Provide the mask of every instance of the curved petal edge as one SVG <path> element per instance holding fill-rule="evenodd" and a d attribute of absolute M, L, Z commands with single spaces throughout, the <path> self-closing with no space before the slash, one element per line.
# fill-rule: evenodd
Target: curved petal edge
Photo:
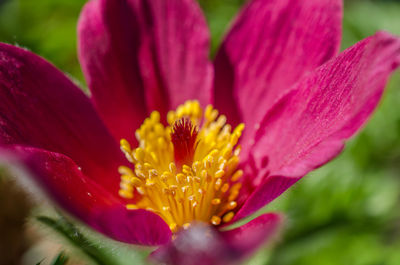
<path fill-rule="evenodd" d="M 282 97 L 266 115 L 257 132 L 252 150 L 256 165 L 264 164 L 265 169 L 259 168 L 260 172 L 269 172 L 259 186 L 258 185 L 240 210 L 238 218 L 248 215 L 271 201 L 285 190 L 310 171 L 328 162 L 341 152 L 344 146 L 344 142 L 358 131 L 371 115 L 382 95 L 387 81 L 390 75 L 400 64 L 400 39 L 384 32 L 378 33 L 362 41 L 347 49 L 338 56 L 320 67 L 297 83 L 286 95 Z"/>
<path fill-rule="evenodd" d="M 16 177 L 23 180 L 21 182 L 35 193 L 38 192 L 47 194 L 62 208 L 98 231 L 116 240 L 128 243 L 146 245 L 158 245 L 167 243 L 170 240 L 171 232 L 167 224 L 157 215 L 151 212 L 143 210 L 127 210 L 121 199 L 106 191 L 100 186 L 82 173 L 79 167 L 70 159 L 64 155 L 30 147 L 14 146 L 14 149 L 0 149 L 0 165 L 10 168 Z"/>
<path fill-rule="evenodd" d="M 309 0 L 305 1 L 289 0 L 252 0 L 245 6 L 228 33 L 215 59 L 215 76 L 214 93 L 216 107 L 224 114 L 228 114 L 228 120 L 232 123 L 244 122 L 247 126 L 241 140 L 245 141 L 252 138 L 266 111 L 270 109 L 279 97 L 283 94 L 304 75 L 327 61 L 338 53 L 341 39 L 343 6 L 342 0 Z"/>
<path fill-rule="evenodd" d="M 77 165 L 81 167 L 84 174 L 88 176 L 105 187 L 117 192 L 119 187 L 119 175 L 117 171 L 119 165 L 125 163 L 125 159 L 119 148 L 118 142 L 113 138 L 99 117 L 88 97 L 70 80 L 61 72 L 41 57 L 21 48 L 6 44 L 0 43 L 0 146 L 5 147 L 12 145 L 22 145 L 45 149 L 49 151 L 63 154 L 71 158 Z"/>

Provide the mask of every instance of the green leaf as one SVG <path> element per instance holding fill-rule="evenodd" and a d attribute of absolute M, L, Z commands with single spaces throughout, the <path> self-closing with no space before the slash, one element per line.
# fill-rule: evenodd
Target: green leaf
<path fill-rule="evenodd" d="M 53 262 L 52 265 L 62 265 L 66 264 L 69 258 L 68 257 L 65 253 L 66 252 L 61 252 L 56 258 Z"/>
<path fill-rule="evenodd" d="M 85 254 L 93 261 L 97 264 L 102 265 L 117 265 L 117 262 L 111 258 L 111 255 L 106 254 L 96 243 L 92 242 L 85 237 L 74 225 L 64 218 L 55 219 L 45 216 L 39 216 L 35 218 L 41 223 L 49 227 L 61 235 L 66 239 L 75 247 L 81 250 Z M 53 263 L 56 264 L 61 264 L 59 263 Z"/>

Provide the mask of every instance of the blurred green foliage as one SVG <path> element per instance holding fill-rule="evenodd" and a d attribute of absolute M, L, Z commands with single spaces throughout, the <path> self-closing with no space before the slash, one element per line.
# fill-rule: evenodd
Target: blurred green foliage
<path fill-rule="evenodd" d="M 356 137 L 349 142 L 343 154 L 329 164 L 310 174 L 264 210 L 285 212 L 287 219 L 284 233 L 279 241 L 274 247 L 262 250 L 247 264 L 295 265 L 332 265 L 341 264 L 364 265 L 400 265 L 400 75 L 397 73 L 392 77 L 382 102 L 365 129 Z M 84 85 L 84 81 L 76 55 L 76 23 L 84 0 L 10 0 L 0 2 L 0 41 L 21 45 L 44 57 Z M 346 48 L 363 38 L 382 28 L 400 36 L 400 1 L 382 1 L 354 0 L 345 2 L 344 28 L 342 48 Z M 212 55 L 214 54 L 222 37 L 230 22 L 244 1 L 240 0 L 198 0 L 205 11 L 212 33 Z"/>

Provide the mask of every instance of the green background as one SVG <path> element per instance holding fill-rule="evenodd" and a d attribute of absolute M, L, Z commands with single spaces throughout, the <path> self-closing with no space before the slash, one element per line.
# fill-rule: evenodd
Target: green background
<path fill-rule="evenodd" d="M 348 142 L 346 149 L 337 159 L 306 177 L 264 210 L 267 211 L 280 211 L 286 214 L 286 224 L 282 235 L 274 245 L 262 249 L 246 264 L 262 264 L 285 265 L 293 264 L 310 265 L 314 264 L 323 265 L 337 264 L 368 265 L 400 265 L 400 76 L 398 72 L 391 79 L 381 104 L 364 130 Z M 0 2 L 0 41 L 23 46 L 44 57 L 75 79 L 85 88 L 85 83 L 76 57 L 76 25 L 80 10 L 85 1 L 81 0 L 13 0 Z M 343 49 L 382 28 L 400 36 L 400 1 L 354 1 L 345 1 L 344 28 L 342 45 Z M 213 55 L 230 21 L 242 4 L 243 0 L 199 0 L 206 14 L 212 33 L 212 53 Z M 120 255 L 122 260 L 137 258 L 137 265 L 143 256 L 131 248 L 123 247 L 121 252 L 113 251 L 114 256 Z"/>

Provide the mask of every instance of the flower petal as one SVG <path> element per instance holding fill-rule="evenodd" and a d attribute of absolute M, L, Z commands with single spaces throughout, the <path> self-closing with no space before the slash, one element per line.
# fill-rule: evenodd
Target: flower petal
<path fill-rule="evenodd" d="M 93 226 L 103 233 L 123 242 L 134 244 L 138 244 L 152 246 L 167 244 L 171 239 L 172 234 L 169 226 L 165 223 L 161 217 L 149 211 L 141 209 L 133 210 L 129 210 L 125 207 L 120 205 L 115 206 L 98 213 L 96 224 Z"/>
<path fill-rule="evenodd" d="M 400 39 L 383 32 L 379 32 L 349 48 L 337 57 L 331 60 L 303 79 L 271 109 L 262 122 L 256 135 L 255 144 L 252 150 L 256 165 L 261 165 L 263 161 L 268 161 L 267 167 L 269 174 L 263 182 L 248 199 L 240 211 L 240 217 L 250 214 L 276 197 L 305 174 L 329 161 L 341 151 L 344 145 L 344 141 L 350 137 L 364 124 L 378 104 L 389 76 L 400 64 Z M 270 190 L 278 190 L 269 196 Z M 293 181 L 288 180 L 293 177 Z"/>
<path fill-rule="evenodd" d="M 81 167 L 84 173 L 102 185 L 109 187 L 113 191 L 118 192 L 119 180 L 117 166 L 124 162 L 123 156 L 119 150 L 117 143 L 109 133 L 95 111 L 88 97 L 56 68 L 41 58 L 28 51 L 6 44 L 0 44 L 0 145 L 19 144 L 41 148 L 51 151 L 65 154 Z"/>
<path fill-rule="evenodd" d="M 277 176 L 269 176 L 254 190 L 246 200 L 243 205 L 236 214 L 232 222 L 234 222 L 248 216 L 272 201 L 279 196 L 290 187 L 297 182 L 300 178 L 293 177 Z"/>
<path fill-rule="evenodd" d="M 269 213 L 271 214 L 265 214 L 236 229 L 221 232 L 210 226 L 201 223 L 192 225 L 189 229 L 180 232 L 175 240 L 166 245 L 161 247 L 151 254 L 150 258 L 154 261 L 164 264 L 183 265 L 199 265 L 203 264 L 214 265 L 221 265 L 236 264 L 241 260 L 247 256 L 262 244 L 273 238 L 273 236 L 278 230 L 281 219 L 280 215 Z"/>
<path fill-rule="evenodd" d="M 245 257 L 249 255 L 259 247 L 263 244 L 269 242 L 276 236 L 283 221 L 283 217 L 281 215 L 274 213 L 268 213 L 262 215 L 239 227 L 238 228 L 222 232 L 224 239 L 238 254 L 239 258 Z"/>
<path fill-rule="evenodd" d="M 22 174 L 30 180 L 34 180 L 41 187 L 61 206 L 69 212 L 86 222 L 92 222 L 94 214 L 102 208 L 115 204 L 119 204 L 122 202 L 92 180 L 83 174 L 79 167 L 69 158 L 65 155 L 31 147 L 17 146 L 13 146 L 6 149 L 0 149 L 0 159 L 5 166 L 12 165 L 12 169 L 20 169 L 17 174 Z"/>
<path fill-rule="evenodd" d="M 198 99 L 203 105 L 209 103 L 211 94 L 212 67 L 208 59 L 209 47 L 209 34 L 205 20 L 196 2 L 192 0 L 140 0 L 134 1 L 92 0 L 87 4 L 82 12 L 79 24 L 79 57 L 96 105 L 99 111 L 116 138 L 126 138 L 133 135 L 150 110 L 159 110 L 165 116 L 166 112 L 189 99 Z"/>
<path fill-rule="evenodd" d="M 69 158 L 61 154 L 46 151 L 41 149 L 19 146 L 13 146 L 12 151 L 8 150 L 0 150 L 0 164 L 7 166 L 13 165 L 13 169 L 18 170 L 18 178 L 23 174 L 30 180 L 33 180 L 52 198 L 63 208 L 89 225 L 106 235 L 123 242 L 149 245 L 162 244 L 168 242 L 171 234 L 170 230 L 166 223 L 158 216 L 150 212 L 143 210 L 129 212 L 124 206 L 119 198 L 107 191 L 88 177 L 84 175 L 78 166 Z"/>
<path fill-rule="evenodd" d="M 301 76 L 319 66 L 332 57 L 336 55 L 339 49 L 341 34 L 342 0 L 309 0 L 305 1 L 291 0 L 252 0 L 241 12 L 223 43 L 216 57 L 215 64 L 215 105 L 223 114 L 227 114 L 228 121 L 232 124 L 245 122 L 246 128 L 241 142 L 251 139 L 259 123 L 267 111 L 279 97 L 287 91 Z"/>
<path fill-rule="evenodd" d="M 143 37 L 143 42 L 140 53 L 140 63 L 145 86 L 148 106 L 152 110 L 160 110 L 165 113 L 190 99 L 196 99 L 204 106 L 210 103 L 211 91 L 211 84 L 213 77 L 213 68 L 209 56 L 209 32 L 205 18 L 196 0 L 142 0 L 142 10 L 137 11 L 148 15 L 147 19 L 151 21 L 151 25 L 147 22 L 142 24 L 143 32 L 148 32 Z"/>
<path fill-rule="evenodd" d="M 137 41 L 140 35 L 137 19 L 132 13 L 130 5 L 125 1 L 114 1 L 92 0 L 87 3 L 82 11 L 78 24 L 78 53 L 82 69 L 91 92 L 92 99 L 99 113 L 116 139 L 127 138 L 132 142 L 136 130 L 147 116 L 146 101 L 139 69 L 138 56 L 139 43 Z"/>

